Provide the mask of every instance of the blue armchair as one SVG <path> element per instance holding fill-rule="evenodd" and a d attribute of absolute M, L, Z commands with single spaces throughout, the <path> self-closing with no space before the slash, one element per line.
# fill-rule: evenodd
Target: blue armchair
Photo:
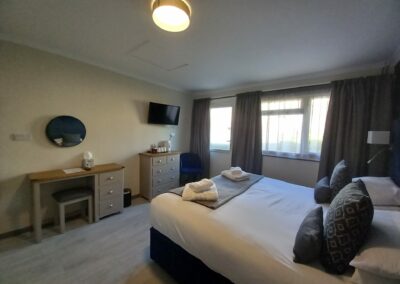
<path fill-rule="evenodd" d="M 180 156 L 180 184 L 182 185 L 188 182 L 190 182 L 198 180 L 202 177 L 203 169 L 201 163 L 200 158 L 197 154 L 191 153 L 182 153 Z"/>

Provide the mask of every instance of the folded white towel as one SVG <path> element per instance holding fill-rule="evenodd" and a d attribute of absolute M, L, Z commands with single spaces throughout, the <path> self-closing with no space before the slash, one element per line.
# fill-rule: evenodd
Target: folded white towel
<path fill-rule="evenodd" d="M 214 183 L 212 180 L 203 178 L 205 179 L 203 179 L 197 182 L 193 182 L 188 184 L 189 186 L 194 192 L 199 193 L 210 190 Z"/>
<path fill-rule="evenodd" d="M 235 176 L 239 176 L 243 174 L 243 170 L 239 167 L 231 167 L 230 170 L 231 174 Z"/>
<path fill-rule="evenodd" d="M 211 186 L 210 190 L 199 193 L 194 192 L 190 186 L 189 185 L 185 185 L 182 195 L 182 199 L 185 201 L 197 201 L 195 200 L 202 201 L 217 201 L 218 199 L 218 193 L 217 189 L 215 185 Z"/>
<path fill-rule="evenodd" d="M 250 176 L 250 174 L 246 172 L 242 171 L 242 173 L 239 177 L 239 175 L 233 175 L 230 170 L 225 170 L 221 172 L 221 175 L 233 181 L 239 181 L 248 180 Z"/>

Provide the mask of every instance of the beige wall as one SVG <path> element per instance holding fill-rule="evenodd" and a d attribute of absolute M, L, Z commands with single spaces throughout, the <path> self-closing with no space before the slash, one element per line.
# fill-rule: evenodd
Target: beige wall
<path fill-rule="evenodd" d="M 139 162 L 138 153 L 148 149 L 150 144 L 167 139 L 170 132 L 176 133 L 173 144 L 174 149 L 188 151 L 192 98 L 184 94 L 127 77 L 92 66 L 37 50 L 22 46 L 0 41 L 0 215 L 0 234 L 30 225 L 31 192 L 26 175 L 31 172 L 80 166 L 82 152 L 89 150 L 94 153 L 96 163 L 118 162 L 126 166 L 125 175 L 125 186 L 133 189 L 133 193 L 139 193 Z M 45 127 L 49 120 L 58 115 L 72 115 L 82 120 L 86 126 L 87 136 L 82 144 L 69 148 L 58 148 L 49 143 L 45 135 Z M 146 123 L 147 117 L 147 105 L 148 101 L 153 101 L 182 106 L 179 127 L 150 125 Z M 12 141 L 10 136 L 14 133 L 32 133 L 32 141 Z M 52 199 L 45 198 L 45 208 Z"/>
<path fill-rule="evenodd" d="M 310 187 L 314 187 L 317 180 L 319 164 L 319 162 L 302 160 L 279 158 L 280 157 L 263 156 L 263 167 L 262 171 L 263 175 L 273 178 L 283 180 L 292 183 L 306 186 Z"/>
<path fill-rule="evenodd" d="M 265 176 L 286 181 L 292 183 L 310 187 L 314 187 L 317 179 L 319 162 L 292 159 L 288 159 L 268 156 L 263 156 L 263 161 L 262 174 Z M 211 176 L 218 175 L 221 171 L 230 167 L 231 165 L 231 152 L 213 151 L 210 156 L 210 172 Z"/>

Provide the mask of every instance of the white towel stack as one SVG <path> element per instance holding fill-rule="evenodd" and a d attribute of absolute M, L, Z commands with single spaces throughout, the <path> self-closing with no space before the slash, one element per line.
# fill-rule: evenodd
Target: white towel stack
<path fill-rule="evenodd" d="M 213 181 L 209 179 L 205 179 L 205 178 L 197 182 L 193 182 L 188 184 L 189 186 L 194 192 L 199 193 L 210 190 L 211 187 L 215 185 Z"/>
<path fill-rule="evenodd" d="M 201 181 L 189 183 L 185 185 L 182 195 L 182 199 L 186 201 L 196 201 L 194 200 L 203 201 L 214 201 L 218 200 L 218 192 L 214 182 L 208 179 L 202 179 Z"/>
<path fill-rule="evenodd" d="M 245 172 L 239 167 L 231 167 L 229 171 L 230 171 L 232 175 L 236 176 L 240 176 Z"/>
<path fill-rule="evenodd" d="M 232 167 L 228 170 L 225 170 L 221 172 L 221 175 L 233 181 L 241 181 L 248 180 L 250 176 L 250 174 L 244 171 L 239 167 Z"/>

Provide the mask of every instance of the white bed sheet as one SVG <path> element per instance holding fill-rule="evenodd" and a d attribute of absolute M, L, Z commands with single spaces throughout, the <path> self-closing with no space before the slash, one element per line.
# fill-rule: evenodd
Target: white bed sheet
<path fill-rule="evenodd" d="M 153 227 L 165 235 L 188 252 L 203 261 L 207 266 L 221 274 L 235 283 L 351 283 L 351 274 L 338 276 L 325 273 L 322 267 L 316 262 L 312 266 L 293 263 L 292 251 L 296 234 L 301 223 L 307 213 L 318 205 L 314 202 L 312 189 L 269 178 L 264 178 L 245 192 L 216 210 L 212 210 L 208 208 L 192 202 L 182 201 L 181 197 L 170 193 L 162 194 L 153 199 L 151 205 L 151 223 Z"/>

